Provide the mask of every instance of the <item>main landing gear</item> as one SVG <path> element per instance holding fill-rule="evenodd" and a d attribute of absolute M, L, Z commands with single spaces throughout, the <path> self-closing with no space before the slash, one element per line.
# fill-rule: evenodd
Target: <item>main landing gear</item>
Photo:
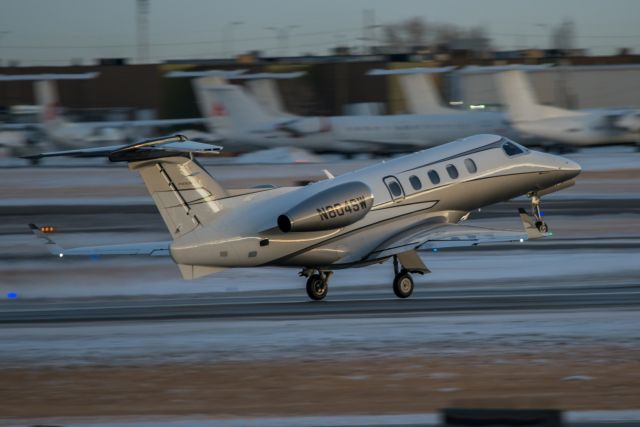
<path fill-rule="evenodd" d="M 328 282 L 333 273 L 330 271 L 323 271 L 310 269 L 306 269 L 299 273 L 300 276 L 307 277 L 306 288 L 307 294 L 310 299 L 318 301 L 324 299 L 328 292 Z"/>
<path fill-rule="evenodd" d="M 424 274 L 430 272 L 415 250 L 410 250 L 393 256 L 393 265 L 394 271 L 393 290 L 395 295 L 400 298 L 406 298 L 410 297 L 414 289 L 414 283 L 411 274 Z M 307 278 L 306 289 L 309 298 L 316 301 L 324 299 L 328 292 L 328 282 L 334 272 L 315 268 L 307 268 L 302 269 L 299 275 Z"/>
<path fill-rule="evenodd" d="M 407 270 L 399 261 L 397 256 L 393 256 L 393 265 L 394 271 L 393 290 L 395 295 L 399 298 L 408 298 L 413 293 L 414 287 L 414 283 L 410 273 L 415 272 L 413 273 L 423 274 L 428 271 L 425 265 L 424 269 L 420 268 L 413 271 Z"/>

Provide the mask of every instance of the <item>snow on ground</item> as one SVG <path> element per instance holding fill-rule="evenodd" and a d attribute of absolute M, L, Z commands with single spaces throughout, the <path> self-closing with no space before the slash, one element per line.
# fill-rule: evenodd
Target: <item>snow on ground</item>
<path fill-rule="evenodd" d="M 300 359 L 315 359 L 320 353 L 324 359 L 383 357 L 392 349 L 395 357 L 437 355 L 455 355 L 494 354 L 497 361 L 504 353 L 546 353 L 581 346 L 600 348 L 611 346 L 637 349 L 640 344 L 640 313 L 635 310 L 609 310 L 605 311 L 518 312 L 494 314 L 437 315 L 408 317 L 330 318 L 316 319 L 163 321 L 127 323 L 24 325 L 0 329 L 0 367 L 97 365 L 101 364 L 120 365 L 179 363 L 215 363 L 219 362 Z"/>
<path fill-rule="evenodd" d="M 31 261 L 13 261 L 0 263 L 0 297 L 6 301 L 7 295 L 15 292 L 20 299 L 152 295 L 195 294 L 214 292 L 246 292 L 272 290 L 292 290 L 302 292 L 305 279 L 297 277 L 298 270 L 291 268 L 252 268 L 230 269 L 214 275 L 191 281 L 183 281 L 178 270 L 170 259 L 121 257 L 93 260 L 50 257 L 52 259 Z M 422 258 L 433 273 L 416 277 L 416 284 L 434 289 L 441 287 L 471 289 L 480 286 L 498 286 L 504 282 L 518 283 L 521 287 L 543 286 L 572 281 L 581 286 L 590 283 L 613 285 L 636 283 L 640 275 L 639 252 L 625 249 L 607 250 L 549 250 L 539 251 L 521 248 L 492 251 L 423 253 Z M 331 283 L 332 289 L 351 288 L 365 288 L 378 285 L 390 285 L 393 277 L 391 264 L 387 262 L 362 268 L 336 271 Z"/>

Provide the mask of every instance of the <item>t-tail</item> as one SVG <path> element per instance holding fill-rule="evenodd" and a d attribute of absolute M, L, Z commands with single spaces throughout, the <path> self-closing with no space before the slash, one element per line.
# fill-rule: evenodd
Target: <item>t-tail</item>
<path fill-rule="evenodd" d="M 523 71 L 517 70 L 510 70 L 497 73 L 496 80 L 502 102 L 505 106 L 510 119 L 515 122 L 524 122 L 572 115 L 577 114 L 570 110 L 539 104 L 531 85 Z"/>
<path fill-rule="evenodd" d="M 54 82 L 50 80 L 42 80 L 34 82 L 34 86 L 35 98 L 37 103 L 40 108 L 39 119 L 40 121 L 47 131 L 52 131 L 60 127 L 66 123 L 66 120 L 59 115 L 59 104 L 57 92 L 57 89 Z"/>
<path fill-rule="evenodd" d="M 215 220 L 224 208 L 219 201 L 227 196 L 227 191 L 194 159 L 194 154 L 217 154 L 222 147 L 190 141 L 184 136 L 178 135 L 171 137 L 147 140 L 133 144 L 46 153 L 26 158 L 38 158 L 60 156 L 83 157 L 106 157 L 113 162 L 128 162 L 130 169 L 138 172 L 142 178 L 160 213 L 173 240 L 192 232 Z M 134 254 L 139 255 L 169 254 L 170 242 L 158 242 L 154 244 L 113 245 L 105 247 L 79 248 L 64 250 L 55 244 L 50 238 L 45 238 L 48 248 L 61 257 L 68 255 Z M 213 268 L 178 264 L 184 279 L 190 279 L 214 272 Z M 42 238 L 43 234 L 36 231 L 37 235 Z"/>
<path fill-rule="evenodd" d="M 267 128 L 271 124 L 291 119 L 291 116 L 277 116 L 272 114 L 263 107 L 240 86 L 222 83 L 219 78 L 211 77 L 193 79 L 194 90 L 197 94 L 199 105 L 203 116 L 210 118 L 217 133 L 224 134 Z"/>

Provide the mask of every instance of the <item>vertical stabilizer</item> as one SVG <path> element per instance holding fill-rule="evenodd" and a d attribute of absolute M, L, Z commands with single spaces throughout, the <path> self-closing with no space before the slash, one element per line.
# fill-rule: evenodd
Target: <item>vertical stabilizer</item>
<path fill-rule="evenodd" d="M 268 123 L 276 121 L 276 117 L 271 114 L 259 105 L 257 101 L 246 93 L 242 87 L 236 85 L 222 84 L 218 81 L 213 81 L 209 78 L 194 79 L 194 87 L 199 99 L 203 115 L 211 119 L 216 131 L 220 133 L 248 130 L 254 127 L 263 126 Z"/>
<path fill-rule="evenodd" d="M 532 87 L 527 77 L 523 71 L 517 70 L 503 71 L 496 74 L 497 84 L 502 102 L 506 107 L 507 112 L 513 122 L 522 122 L 539 120 L 547 118 L 566 116 L 572 114 L 571 111 L 549 106 L 539 104 Z"/>
<path fill-rule="evenodd" d="M 41 108 L 39 117 L 40 121 L 45 127 L 47 130 L 51 130 L 63 124 L 64 120 L 59 115 L 59 106 L 57 92 L 54 81 L 49 80 L 42 80 L 34 82 L 34 88 L 36 103 Z"/>
<path fill-rule="evenodd" d="M 444 107 L 439 93 L 434 83 L 432 75 L 414 74 L 406 74 L 398 76 L 409 112 L 416 114 L 436 114 L 451 113 L 456 112 L 452 109 Z"/>
<path fill-rule="evenodd" d="M 289 114 L 285 112 L 283 101 L 277 86 L 277 82 L 273 79 L 256 79 L 254 80 L 249 80 L 246 84 L 258 103 L 268 111 L 272 116 L 286 116 Z"/>
<path fill-rule="evenodd" d="M 171 234 L 174 239 L 190 232 L 202 225 L 211 222 L 223 209 L 223 203 L 219 200 L 226 197 L 227 193 L 222 186 L 209 175 L 196 160 L 185 157 L 168 157 L 159 159 L 131 162 L 129 168 L 139 172 L 161 215 Z"/>

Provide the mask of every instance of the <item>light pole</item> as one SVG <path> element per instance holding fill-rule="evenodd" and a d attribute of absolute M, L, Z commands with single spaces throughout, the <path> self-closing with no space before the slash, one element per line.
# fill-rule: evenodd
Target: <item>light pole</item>
<path fill-rule="evenodd" d="M 10 31 L 0 31 L 0 41 L 6 35 L 10 33 Z M 3 65 L 3 61 L 1 55 L 0 56 L 0 65 Z M 1 44 L 0 46 L 1 48 Z"/>
<path fill-rule="evenodd" d="M 286 56 L 288 53 L 288 43 L 290 32 L 294 29 L 299 27 L 296 25 L 287 25 L 289 26 L 275 27 L 265 27 L 266 31 L 267 30 L 273 31 L 276 35 L 277 43 L 277 48 L 276 48 L 278 56 Z"/>

